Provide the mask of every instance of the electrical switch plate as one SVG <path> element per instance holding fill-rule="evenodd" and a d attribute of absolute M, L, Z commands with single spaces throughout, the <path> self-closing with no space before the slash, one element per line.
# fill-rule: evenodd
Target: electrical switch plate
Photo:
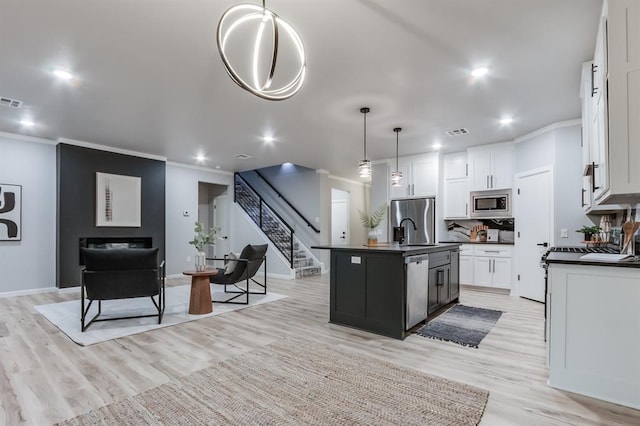
<path fill-rule="evenodd" d="M 561 238 L 568 238 L 568 229 L 561 229 Z"/>

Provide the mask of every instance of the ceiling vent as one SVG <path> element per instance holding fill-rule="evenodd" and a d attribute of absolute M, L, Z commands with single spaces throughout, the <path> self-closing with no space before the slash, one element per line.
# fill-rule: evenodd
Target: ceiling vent
<path fill-rule="evenodd" d="M 446 133 L 447 135 L 452 136 L 458 136 L 467 134 L 470 132 L 465 128 L 457 128 L 459 129 L 455 129 L 447 130 Z"/>
<path fill-rule="evenodd" d="M 251 158 L 251 156 L 246 154 L 238 154 L 234 156 L 237 159 L 242 159 L 242 160 L 246 159 Z"/>
<path fill-rule="evenodd" d="M 14 108 L 19 108 L 23 105 L 23 101 L 18 100 L 5 97 L 0 97 L 0 105 L 2 105 Z"/>

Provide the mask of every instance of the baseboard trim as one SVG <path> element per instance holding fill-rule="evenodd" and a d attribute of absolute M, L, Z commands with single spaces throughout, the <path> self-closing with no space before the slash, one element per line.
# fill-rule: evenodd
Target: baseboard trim
<path fill-rule="evenodd" d="M 33 289 L 23 290 L 4 292 L 0 293 L 0 298 L 7 298 L 23 296 L 37 294 L 54 292 L 63 293 L 67 293 L 73 291 L 77 291 L 78 287 L 65 288 L 61 289 L 54 287 L 46 287 L 48 288 Z"/>

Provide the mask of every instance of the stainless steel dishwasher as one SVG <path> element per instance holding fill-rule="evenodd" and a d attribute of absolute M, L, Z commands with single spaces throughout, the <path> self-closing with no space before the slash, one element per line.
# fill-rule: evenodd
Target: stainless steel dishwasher
<path fill-rule="evenodd" d="M 405 330 L 408 330 L 428 317 L 428 283 L 429 267 L 428 254 L 422 254 L 405 257 L 406 271 L 406 319 Z"/>

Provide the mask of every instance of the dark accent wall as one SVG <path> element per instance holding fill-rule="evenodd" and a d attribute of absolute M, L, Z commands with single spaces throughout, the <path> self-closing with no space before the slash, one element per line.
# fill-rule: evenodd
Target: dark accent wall
<path fill-rule="evenodd" d="M 57 147 L 57 267 L 56 285 L 60 288 L 78 286 L 81 282 L 81 267 L 78 260 L 79 244 L 80 238 L 95 237 L 151 237 L 153 247 L 159 247 L 159 259 L 165 259 L 165 186 L 166 162 L 60 143 Z M 96 193 L 96 172 L 141 177 L 141 227 L 96 227 Z"/>

